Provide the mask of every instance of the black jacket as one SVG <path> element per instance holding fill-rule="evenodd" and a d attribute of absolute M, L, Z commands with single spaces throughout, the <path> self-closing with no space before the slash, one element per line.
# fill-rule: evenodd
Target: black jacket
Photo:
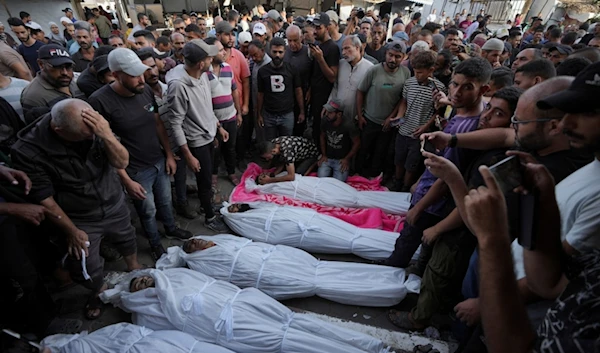
<path fill-rule="evenodd" d="M 53 132 L 50 125 L 51 116 L 49 112 L 22 130 L 18 135 L 19 139 L 12 147 L 11 154 L 14 168 L 26 172 L 32 182 L 32 188 L 29 195 L 30 201 L 37 203 L 53 195 L 55 201 L 74 222 L 80 221 L 85 222 L 102 220 L 114 215 L 120 210 L 124 199 L 124 193 L 116 171 L 110 164 L 101 140 L 96 138 L 92 141 L 72 144 L 63 140 Z"/>

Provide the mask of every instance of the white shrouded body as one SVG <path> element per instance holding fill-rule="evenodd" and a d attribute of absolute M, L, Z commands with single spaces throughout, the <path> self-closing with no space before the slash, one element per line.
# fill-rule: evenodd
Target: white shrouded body
<path fill-rule="evenodd" d="M 280 182 L 261 185 L 256 184 L 255 180 L 249 177 L 245 181 L 245 185 L 246 191 L 250 192 L 255 191 L 261 194 L 273 194 L 286 196 L 295 199 L 336 207 L 371 208 L 378 208 L 390 214 L 404 215 L 409 210 L 411 194 L 403 192 L 377 191 L 360 191 L 345 183 L 334 178 L 328 177 L 320 178 L 295 174 L 295 181 L 285 182 Z"/>
<path fill-rule="evenodd" d="M 317 295 L 336 302 L 351 305 L 386 307 L 398 304 L 407 294 L 404 269 L 367 264 L 336 261 L 320 261 L 303 250 L 281 245 L 272 245 L 253 241 L 232 235 L 196 236 L 196 238 L 213 241 L 216 245 L 207 249 L 188 254 L 180 247 L 171 247 L 156 264 L 157 269 L 173 268 L 185 266 L 216 279 L 230 282 L 241 288 L 253 287 L 259 289 L 271 297 L 280 300 Z M 420 287 L 418 282 L 410 287 Z"/>
<path fill-rule="evenodd" d="M 110 302 L 133 314 L 133 323 L 157 330 L 178 330 L 188 333 L 199 340 L 216 344 L 240 353 L 264 352 L 333 353 L 388 352 L 381 341 L 362 333 L 342 328 L 307 315 L 294 312 L 255 288 L 242 289 L 228 282 L 216 280 L 193 270 L 181 268 L 162 270 L 147 270 L 139 271 L 131 276 L 149 275 L 154 278 L 155 286 L 131 294 L 128 289 L 131 277 L 127 277 L 114 288 L 101 293 L 101 298 L 106 302 Z"/>
<path fill-rule="evenodd" d="M 102 328 L 90 333 L 85 332 L 78 334 L 60 334 L 47 337 L 42 342 L 43 347 L 50 348 L 52 353 L 104 353 L 108 352 L 133 353 L 233 353 L 233 351 L 213 344 L 199 341 L 187 333 L 172 330 L 154 331 L 148 328 L 128 323 L 118 323 Z"/>
<path fill-rule="evenodd" d="M 229 213 L 226 206 L 220 210 L 226 223 L 234 232 L 252 240 L 276 245 L 280 244 L 303 249 L 307 251 L 326 254 L 354 254 L 365 259 L 376 260 L 388 258 L 392 253 L 398 233 L 376 229 L 360 228 L 336 218 L 319 213 L 312 209 L 289 206 L 281 206 L 269 203 L 252 203 L 250 210 L 240 213 Z"/>

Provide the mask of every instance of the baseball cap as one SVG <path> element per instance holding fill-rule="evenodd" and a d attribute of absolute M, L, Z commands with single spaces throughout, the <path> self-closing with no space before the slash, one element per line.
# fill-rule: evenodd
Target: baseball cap
<path fill-rule="evenodd" d="M 499 39 L 495 38 L 491 38 L 485 42 L 481 48 L 482 50 L 491 51 L 496 50 L 500 51 L 504 51 L 504 42 Z"/>
<path fill-rule="evenodd" d="M 69 12 L 73 13 L 73 10 L 70 8 L 68 7 L 62 10 L 60 11 L 67 13 L 65 12 Z"/>
<path fill-rule="evenodd" d="M 320 14 L 316 14 L 313 20 L 313 24 L 316 26 L 325 25 L 323 26 L 328 26 L 331 20 L 330 20 L 329 16 L 325 13 L 318 13 Z"/>
<path fill-rule="evenodd" d="M 409 41 L 409 36 L 405 33 L 407 32 L 399 31 L 393 35 L 392 39 L 397 39 L 405 41 Z"/>
<path fill-rule="evenodd" d="M 253 28 L 253 34 L 264 35 L 266 34 L 266 28 L 264 24 L 262 23 L 256 23 Z"/>
<path fill-rule="evenodd" d="M 252 41 L 252 36 L 249 32 L 245 31 L 238 34 L 238 43 L 242 44 L 244 43 L 248 43 Z"/>
<path fill-rule="evenodd" d="M 405 54 L 407 49 L 406 44 L 402 41 L 398 39 L 394 39 L 386 44 L 385 46 L 386 50 L 392 50 L 399 51 Z M 427 44 L 427 49 L 429 49 L 429 47 Z"/>
<path fill-rule="evenodd" d="M 561 44 L 557 44 L 549 48 L 549 51 L 556 50 L 561 54 L 571 54 L 573 51 L 572 47 L 565 45 Z"/>
<path fill-rule="evenodd" d="M 31 21 L 27 23 L 25 23 L 25 26 L 31 29 L 41 31 L 42 29 L 41 25 L 38 24 L 38 23 Z"/>
<path fill-rule="evenodd" d="M 98 74 L 99 74 L 109 69 L 108 60 L 108 55 L 99 55 L 92 61 L 91 65 Z"/>
<path fill-rule="evenodd" d="M 192 17 L 198 17 L 197 13 L 193 11 L 189 13 L 189 16 Z"/>
<path fill-rule="evenodd" d="M 209 56 L 216 56 L 218 53 L 218 48 L 214 45 L 209 45 L 201 39 L 194 39 L 185 44 L 183 51 L 183 56 L 187 59 L 193 62 L 198 62 L 204 59 Z"/>
<path fill-rule="evenodd" d="M 217 23 L 215 27 L 215 33 L 230 33 L 233 31 L 233 27 L 229 22 L 225 21 L 220 21 L 222 22 Z"/>
<path fill-rule="evenodd" d="M 41 47 L 38 52 L 38 58 L 41 60 L 45 60 L 53 66 L 58 66 L 66 64 L 75 64 L 71 57 L 69 53 L 65 48 L 60 45 L 54 44 L 49 44 Z"/>
<path fill-rule="evenodd" d="M 283 21 L 283 19 L 280 14 L 277 10 L 271 9 L 273 10 L 269 10 L 267 14 L 269 18 L 273 19 L 274 20 L 279 22 Z"/>
<path fill-rule="evenodd" d="M 600 112 L 600 100 L 597 98 L 600 97 L 600 62 L 590 65 L 578 74 L 567 90 L 562 91 L 554 94 L 544 99 L 537 102 L 538 109 L 546 110 L 556 108 L 566 113 L 573 113 Z"/>
<path fill-rule="evenodd" d="M 144 54 L 149 55 L 156 59 L 164 59 L 170 55 L 166 52 L 162 52 L 155 48 L 147 47 L 145 47 L 138 50 L 137 51 L 138 56 L 144 56 Z"/>
<path fill-rule="evenodd" d="M 328 112 L 342 112 L 344 108 L 343 108 L 341 100 L 334 98 L 333 98 L 323 106 Z"/>
<path fill-rule="evenodd" d="M 325 12 L 329 17 L 330 18 L 330 22 L 335 22 L 336 24 L 339 23 L 339 18 L 338 14 L 334 11 L 333 10 L 329 10 Z"/>
<path fill-rule="evenodd" d="M 129 75 L 134 77 L 141 76 L 144 72 L 150 68 L 142 63 L 138 56 L 131 50 L 126 48 L 118 48 L 111 51 L 108 55 L 108 61 L 109 69 L 113 72 L 117 72 L 122 71 Z"/>

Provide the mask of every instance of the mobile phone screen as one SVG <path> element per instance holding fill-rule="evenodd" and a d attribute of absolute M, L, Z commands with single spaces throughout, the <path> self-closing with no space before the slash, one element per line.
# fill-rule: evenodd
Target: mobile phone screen
<path fill-rule="evenodd" d="M 515 156 L 511 156 L 495 164 L 489 168 L 490 171 L 494 176 L 500 187 L 501 191 L 505 194 L 511 191 L 522 183 L 522 167 L 519 158 Z"/>
<path fill-rule="evenodd" d="M 421 152 L 425 152 L 424 151 L 435 154 L 437 152 L 435 147 L 433 144 L 433 143 L 426 139 L 425 139 L 421 141 Z"/>

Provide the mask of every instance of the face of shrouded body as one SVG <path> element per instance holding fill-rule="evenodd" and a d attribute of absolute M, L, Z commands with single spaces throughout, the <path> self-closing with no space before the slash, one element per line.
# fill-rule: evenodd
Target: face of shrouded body
<path fill-rule="evenodd" d="M 229 206 L 228 207 L 228 212 L 231 213 L 240 213 L 248 211 L 250 208 L 251 207 L 247 204 L 236 203 Z"/>
<path fill-rule="evenodd" d="M 216 245 L 214 242 L 196 238 L 197 239 L 191 239 L 185 242 L 182 247 L 184 251 L 185 252 L 189 254 L 207 249 Z"/>
<path fill-rule="evenodd" d="M 130 284 L 130 292 L 134 293 L 148 288 L 155 287 L 155 282 L 153 277 L 149 276 L 142 276 L 133 279 Z"/>

